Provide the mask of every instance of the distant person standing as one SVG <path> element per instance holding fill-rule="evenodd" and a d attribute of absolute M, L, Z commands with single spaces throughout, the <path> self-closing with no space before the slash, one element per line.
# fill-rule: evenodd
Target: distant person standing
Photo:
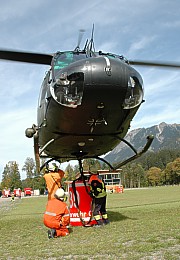
<path fill-rule="evenodd" d="M 70 215 L 69 210 L 67 205 L 64 201 L 65 197 L 65 193 L 63 189 L 62 188 L 58 188 L 60 189 L 57 189 L 54 195 L 54 198 L 50 200 L 48 200 L 45 213 L 44 214 L 44 225 L 51 229 L 48 230 L 48 238 L 54 238 L 60 236 L 65 236 L 69 235 L 69 229 L 68 229 L 70 221 Z"/>
<path fill-rule="evenodd" d="M 13 201 L 15 201 L 15 196 L 13 192 L 11 196 L 11 201 L 15 202 Z"/>
<path fill-rule="evenodd" d="M 93 214 L 94 218 L 96 221 L 98 226 L 109 224 L 108 216 L 106 210 L 106 195 L 107 197 L 106 188 L 104 182 L 100 179 L 98 172 L 97 174 L 91 173 L 89 180 L 90 188 L 91 195 L 94 197 L 94 207 Z"/>
<path fill-rule="evenodd" d="M 47 173 L 45 173 L 43 177 L 45 178 L 47 190 L 48 190 L 48 200 L 50 200 L 54 198 L 54 195 L 57 189 L 62 187 L 61 181 L 64 176 L 65 172 L 59 169 L 58 168 L 55 163 L 51 163 L 51 164 L 47 166 Z"/>

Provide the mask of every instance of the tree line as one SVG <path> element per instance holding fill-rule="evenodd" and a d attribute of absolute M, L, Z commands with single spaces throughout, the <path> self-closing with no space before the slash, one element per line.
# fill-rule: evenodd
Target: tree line
<path fill-rule="evenodd" d="M 122 167 L 121 176 L 121 181 L 122 185 L 126 188 L 131 188 L 152 186 L 165 185 L 176 185 L 180 183 L 180 150 L 162 150 L 156 153 L 148 152 L 140 158 L 135 161 L 128 164 Z M 42 171 L 41 174 L 37 174 L 34 159 L 28 157 L 25 161 L 22 169 L 26 174 L 26 179 L 22 180 L 21 179 L 19 167 L 17 162 L 13 161 L 7 163 L 2 174 L 2 181 L 0 185 L 0 189 L 10 188 L 11 192 L 16 188 L 22 189 L 26 187 L 30 187 L 34 190 L 35 189 L 39 189 L 41 194 L 45 193 L 46 186 L 45 181 L 43 176 L 46 172 Z M 105 163 L 102 163 L 97 160 L 93 159 L 84 159 L 83 162 L 83 167 L 84 171 L 90 171 L 95 172 L 100 169 L 105 169 L 110 170 Z M 71 164 L 68 164 L 65 170 L 65 175 L 62 181 L 65 183 L 65 181 L 72 180 L 76 179 L 77 174 L 79 171 L 79 165 L 72 166 Z"/>
<path fill-rule="evenodd" d="M 133 162 L 126 165 L 122 167 L 122 172 L 121 179 L 123 186 L 128 188 L 145 187 L 149 186 L 172 185 L 178 185 L 180 182 L 180 150 L 164 150 L 159 151 L 155 153 L 150 151 L 145 154 L 141 157 Z"/>

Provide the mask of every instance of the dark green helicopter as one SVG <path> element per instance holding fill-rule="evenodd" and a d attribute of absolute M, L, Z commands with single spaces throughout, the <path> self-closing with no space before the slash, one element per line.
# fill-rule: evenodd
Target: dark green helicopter
<path fill-rule="evenodd" d="M 131 65 L 157 66 L 166 67 L 179 68 L 180 64 L 134 61 L 127 60 L 122 56 L 110 53 L 97 52 L 94 47 L 93 34 L 94 28 L 93 28 L 91 40 L 87 40 L 83 50 L 79 47 L 83 32 L 81 31 L 77 47 L 72 51 L 61 51 L 54 54 L 44 54 L 4 50 L 0 50 L 0 59 L 11 60 L 15 61 L 51 65 L 43 81 L 41 88 L 38 106 L 37 117 L 37 125 L 33 124 L 31 128 L 26 128 L 26 137 L 34 137 L 34 146 L 36 163 L 38 173 L 45 165 L 40 166 L 40 158 L 47 158 L 48 162 L 55 160 L 62 162 L 73 160 L 79 160 L 80 169 L 82 172 L 82 160 L 88 158 L 95 158 L 107 163 L 109 167 L 113 170 L 117 169 L 128 162 L 138 157 L 142 154 L 147 151 L 150 145 L 153 140 L 153 136 L 148 136 L 147 141 L 143 149 L 139 152 L 128 142 L 124 138 L 130 126 L 132 120 L 143 101 L 143 81 L 141 76 Z M 122 140 L 134 151 L 135 155 L 113 167 L 112 165 L 100 156 L 110 151 L 120 143 Z"/>

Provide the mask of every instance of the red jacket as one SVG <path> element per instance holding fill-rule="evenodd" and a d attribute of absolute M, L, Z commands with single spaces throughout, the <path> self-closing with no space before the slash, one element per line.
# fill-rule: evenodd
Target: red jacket
<path fill-rule="evenodd" d="M 64 202 L 60 200 L 54 198 L 54 199 L 48 201 L 46 208 L 46 212 L 44 214 L 44 225 L 50 228 L 57 229 L 61 228 L 62 227 L 67 227 L 65 226 L 69 225 L 70 219 L 70 215 L 67 204 Z"/>

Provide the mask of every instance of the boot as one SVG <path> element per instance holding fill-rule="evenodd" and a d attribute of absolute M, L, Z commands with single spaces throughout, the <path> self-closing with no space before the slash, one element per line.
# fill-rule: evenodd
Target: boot
<path fill-rule="evenodd" d="M 105 225 L 110 224 L 109 220 L 107 219 L 103 219 L 103 224 Z"/>
<path fill-rule="evenodd" d="M 103 224 L 104 223 L 100 220 L 96 220 L 97 224 L 97 225 L 94 226 L 96 227 L 101 227 Z"/>
<path fill-rule="evenodd" d="M 54 229 L 49 229 L 48 232 L 48 237 L 49 239 L 52 238 L 56 237 L 56 230 Z"/>

